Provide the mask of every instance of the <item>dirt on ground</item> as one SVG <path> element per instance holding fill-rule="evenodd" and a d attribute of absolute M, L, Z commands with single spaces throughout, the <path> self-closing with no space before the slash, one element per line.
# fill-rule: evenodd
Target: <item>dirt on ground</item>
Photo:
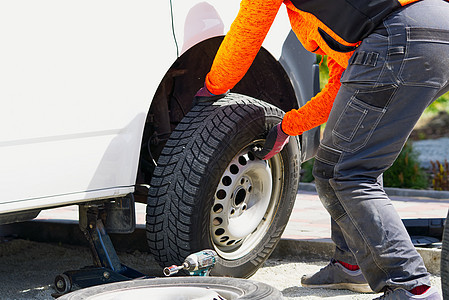
<path fill-rule="evenodd" d="M 52 295 L 55 291 L 53 287 L 53 281 L 56 275 L 68 270 L 74 270 L 92 264 L 88 247 L 74 246 L 59 244 L 41 243 L 17 239 L 8 240 L 0 241 L 0 299 L 5 300 L 32 299 L 36 300 L 53 299 Z M 310 261 L 306 262 L 294 257 L 286 257 L 282 259 L 270 259 L 250 279 L 269 284 L 282 292 L 284 299 L 289 300 L 301 299 L 305 300 L 320 299 L 372 299 L 380 294 L 364 294 L 356 293 L 345 290 L 313 289 L 302 287 L 299 281 L 302 275 L 316 272 L 326 265 L 327 261 Z M 118 254 L 122 263 L 149 275 L 157 273 L 160 269 L 150 254 L 137 251 Z M 441 290 L 440 276 L 431 275 L 432 285 Z"/>

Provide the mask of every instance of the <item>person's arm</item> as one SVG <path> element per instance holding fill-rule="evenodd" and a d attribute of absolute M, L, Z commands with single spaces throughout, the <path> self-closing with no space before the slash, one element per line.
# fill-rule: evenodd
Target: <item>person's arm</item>
<path fill-rule="evenodd" d="M 328 57 L 329 76 L 329 80 L 325 87 L 314 97 L 302 107 L 296 110 L 292 110 L 286 113 L 282 122 L 282 130 L 289 135 L 299 135 L 306 131 L 311 129 L 326 122 L 330 113 L 335 98 L 341 85 L 340 79 L 344 69 L 340 66 L 332 59 Z"/>
<path fill-rule="evenodd" d="M 247 72 L 259 50 L 270 28 L 281 5 L 284 0 L 242 0 L 240 6 L 240 10 L 229 31 L 226 35 L 216 55 L 210 71 L 206 77 L 206 86 L 208 91 L 213 94 L 217 95 L 225 93 L 236 85 Z"/>
<path fill-rule="evenodd" d="M 297 110 L 292 110 L 286 113 L 281 123 L 271 128 L 267 135 L 265 143 L 262 149 L 255 147 L 252 150 L 257 157 L 265 160 L 270 158 L 279 153 L 288 142 L 290 135 L 300 135 L 305 131 L 313 128 L 326 122 L 330 113 L 335 98 L 341 85 L 340 80 L 344 68 L 338 65 L 333 59 L 328 58 L 329 74 L 329 80 L 324 89 L 302 107 Z"/>

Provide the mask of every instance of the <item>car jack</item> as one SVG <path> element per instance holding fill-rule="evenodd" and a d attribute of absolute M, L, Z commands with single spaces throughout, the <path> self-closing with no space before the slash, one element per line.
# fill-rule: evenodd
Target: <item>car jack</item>
<path fill-rule="evenodd" d="M 74 290 L 102 284 L 129 280 L 139 278 L 150 278 L 150 277 L 122 264 L 115 250 L 107 231 L 124 233 L 133 231 L 135 227 L 135 215 L 134 200 L 131 195 L 127 197 L 118 199 L 112 202 L 97 204 L 79 205 L 79 225 L 89 243 L 94 265 L 76 270 L 67 271 L 56 276 L 54 283 L 57 293 L 51 295 L 56 298 Z M 116 224 L 119 223 L 118 227 L 113 227 L 109 228 L 103 224 Z M 116 220 L 111 223 L 111 218 Z M 119 218 L 122 222 L 116 222 Z"/>

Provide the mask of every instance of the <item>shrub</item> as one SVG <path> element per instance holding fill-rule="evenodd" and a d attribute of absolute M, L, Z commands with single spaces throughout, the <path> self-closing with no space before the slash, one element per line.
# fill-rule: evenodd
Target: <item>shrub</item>
<path fill-rule="evenodd" d="M 309 183 L 314 181 L 314 177 L 313 177 L 312 173 L 314 161 L 315 159 L 313 158 L 305 162 L 301 165 L 301 174 L 300 181 L 302 182 Z"/>
<path fill-rule="evenodd" d="M 383 178 L 385 187 L 411 188 L 418 189 L 424 189 L 429 187 L 429 179 L 427 173 L 419 165 L 417 158 L 417 153 L 414 152 L 412 146 L 407 143 L 402 150 L 394 164 L 384 173 Z M 312 174 L 314 159 L 311 159 L 301 165 L 301 182 L 313 182 L 314 178 Z M 449 179 L 447 176 L 449 172 L 449 168 L 446 166 L 446 184 L 449 184 Z M 440 183 L 439 179 L 436 180 Z"/>
<path fill-rule="evenodd" d="M 447 160 L 444 161 L 444 164 L 441 164 L 438 160 L 435 162 L 431 161 L 432 169 L 432 185 L 434 190 L 438 190 L 441 191 L 443 190 L 448 191 L 449 189 L 449 164 Z"/>
<path fill-rule="evenodd" d="M 423 189 L 427 188 L 429 182 L 427 173 L 421 168 L 417 159 L 417 154 L 413 150 L 411 144 L 407 143 L 404 147 L 398 157 L 394 163 L 384 174 L 384 186 L 389 187 Z"/>

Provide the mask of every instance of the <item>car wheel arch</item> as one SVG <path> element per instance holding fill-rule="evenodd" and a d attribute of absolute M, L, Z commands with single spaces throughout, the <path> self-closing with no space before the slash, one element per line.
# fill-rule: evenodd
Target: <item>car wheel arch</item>
<path fill-rule="evenodd" d="M 161 81 L 155 94 L 147 116 L 142 142 L 141 154 L 137 184 L 149 181 L 156 162 L 170 134 L 191 108 L 193 97 L 197 90 L 203 86 L 205 77 L 211 66 L 216 53 L 224 37 L 220 36 L 204 40 L 183 53 L 172 65 Z M 261 48 L 248 72 L 232 90 L 233 92 L 250 96 L 274 105 L 285 111 L 298 108 L 298 103 L 293 85 L 283 66 L 266 49 Z"/>

